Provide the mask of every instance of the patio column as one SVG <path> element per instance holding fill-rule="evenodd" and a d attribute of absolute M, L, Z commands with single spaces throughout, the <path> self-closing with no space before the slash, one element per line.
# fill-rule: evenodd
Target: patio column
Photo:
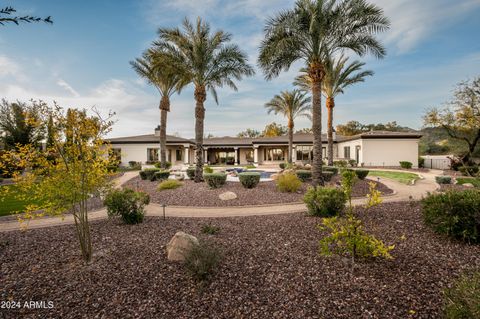
<path fill-rule="evenodd" d="M 258 166 L 258 146 L 254 146 L 254 165 L 257 166 Z"/>
<path fill-rule="evenodd" d="M 208 148 L 204 148 L 204 163 L 207 164 L 208 164 Z"/>
<path fill-rule="evenodd" d="M 189 164 L 189 146 L 187 145 L 185 146 L 184 147 L 184 164 Z"/>
<path fill-rule="evenodd" d="M 293 145 L 292 148 L 292 162 L 295 163 L 297 161 L 296 156 L 296 145 Z"/>
<path fill-rule="evenodd" d="M 238 165 L 239 164 L 239 160 L 237 159 L 239 159 L 238 152 L 238 147 L 234 147 L 234 165 Z"/>

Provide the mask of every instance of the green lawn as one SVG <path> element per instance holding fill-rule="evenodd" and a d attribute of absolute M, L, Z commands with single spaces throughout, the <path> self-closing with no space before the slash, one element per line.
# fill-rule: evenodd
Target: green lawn
<path fill-rule="evenodd" d="M 462 177 L 458 177 L 460 178 L 456 178 L 458 184 L 462 185 L 467 183 L 471 183 L 473 185 L 478 188 L 480 188 L 480 178 L 474 178 Z"/>
<path fill-rule="evenodd" d="M 0 216 L 10 215 L 11 214 L 16 211 L 20 211 L 25 208 L 28 204 L 34 204 L 30 201 L 25 200 L 25 201 L 15 199 L 13 195 L 9 194 L 4 198 L 0 198 Z M 13 185 L 6 185 L 4 186 L 0 186 L 1 187 L 8 187 L 10 188 L 15 186 Z"/>
<path fill-rule="evenodd" d="M 373 177 L 387 178 L 398 181 L 399 182 L 405 184 L 410 185 L 412 180 L 417 180 L 421 178 L 416 174 L 415 173 L 403 172 L 381 171 L 371 170 L 368 176 Z"/>

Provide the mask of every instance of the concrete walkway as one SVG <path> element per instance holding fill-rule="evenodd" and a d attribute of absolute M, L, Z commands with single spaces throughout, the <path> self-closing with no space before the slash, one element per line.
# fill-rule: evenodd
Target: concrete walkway
<path fill-rule="evenodd" d="M 254 206 L 230 207 L 193 207 L 171 206 L 165 207 L 165 213 L 167 217 L 224 217 L 266 215 L 306 212 L 305 204 L 301 203 L 294 203 L 292 204 Z M 441 171 L 432 170 L 429 172 L 423 172 L 418 174 L 423 178 L 414 185 L 408 185 L 402 184 L 393 180 L 381 178 L 380 181 L 393 190 L 394 194 L 383 197 L 383 202 L 390 202 L 416 200 L 420 199 L 429 192 L 434 192 L 439 188 L 435 181 L 435 176 L 442 175 Z M 28 229 L 73 224 L 74 222 L 72 215 L 66 215 L 63 217 L 47 217 L 34 219 L 21 225 L 18 221 L 7 220 L 3 221 L 0 218 L 0 232 L 18 230 L 23 227 Z M 164 209 L 160 204 L 152 203 L 146 207 L 146 214 L 149 216 L 163 216 Z M 136 177 L 139 172 L 127 172 L 123 175 L 115 180 L 115 187 L 119 187 L 132 178 Z M 89 213 L 89 219 L 92 220 L 104 219 L 108 217 L 105 208 L 98 210 Z M 362 198 L 352 200 L 354 205 L 360 205 L 364 204 L 366 199 Z"/>

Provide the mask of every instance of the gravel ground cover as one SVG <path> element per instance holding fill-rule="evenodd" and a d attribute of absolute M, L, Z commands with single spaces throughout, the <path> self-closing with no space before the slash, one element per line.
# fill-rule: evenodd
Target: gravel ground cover
<path fill-rule="evenodd" d="M 435 234 L 423 226 L 418 203 L 401 203 L 384 204 L 367 213 L 359 212 L 368 230 L 387 244 L 394 244 L 393 260 L 383 261 L 358 262 L 353 269 L 345 257 L 323 257 L 318 254 L 318 241 L 323 235 L 316 227 L 320 219 L 297 214 L 270 216 L 207 219 L 199 218 L 147 218 L 143 224 L 132 226 L 123 225 L 115 220 L 103 220 L 92 223 L 93 242 L 95 251 L 92 264 L 85 266 L 81 260 L 73 226 L 64 226 L 18 232 L 0 233 L 0 300 L 25 301 L 53 301 L 52 309 L 34 309 L 0 310 L 0 318 L 437 318 L 441 316 L 442 290 L 463 271 L 480 266 L 480 247 L 451 241 Z M 209 284 L 201 288 L 186 274 L 182 264 L 167 262 L 164 246 L 179 229 L 201 238 L 207 238 L 222 249 L 224 257 Z M 201 235 L 201 227 L 207 223 L 220 227 L 220 232 L 214 236 Z"/>
<path fill-rule="evenodd" d="M 252 189 L 246 189 L 238 182 L 227 182 L 222 188 L 216 189 L 210 189 L 206 183 L 195 183 L 190 180 L 185 180 L 183 186 L 172 190 L 157 191 L 158 182 L 153 182 L 136 177 L 125 184 L 124 187 L 128 187 L 136 190 L 140 190 L 149 194 L 152 202 L 163 204 L 181 206 L 215 207 L 216 206 L 234 206 L 255 205 L 287 203 L 301 202 L 304 194 L 310 184 L 303 183 L 301 190 L 297 193 L 284 193 L 277 191 L 275 182 L 260 182 L 256 188 Z M 359 180 L 354 187 L 353 194 L 354 197 L 363 197 L 368 193 L 369 187 L 367 179 L 363 181 Z M 228 191 L 234 192 L 239 197 L 235 200 L 223 201 L 219 199 L 218 195 Z M 383 184 L 379 182 L 377 188 L 384 194 L 391 194 L 393 191 Z M 338 178 L 335 178 L 331 184 L 338 183 Z"/>

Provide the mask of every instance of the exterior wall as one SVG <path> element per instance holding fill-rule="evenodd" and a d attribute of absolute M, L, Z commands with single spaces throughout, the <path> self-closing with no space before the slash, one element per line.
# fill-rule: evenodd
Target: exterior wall
<path fill-rule="evenodd" d="M 153 143 L 151 144 L 112 144 L 111 147 L 121 149 L 121 166 L 128 166 L 128 162 L 133 161 L 144 163 L 147 161 L 147 149 L 152 148 L 159 148 L 158 144 Z M 184 158 L 177 160 L 176 155 L 176 149 L 180 149 L 184 150 L 183 146 L 167 146 L 167 161 L 168 159 L 168 151 L 171 155 L 172 164 L 176 165 L 183 164 Z M 193 157 L 193 155 L 190 155 L 190 161 Z M 192 149 L 190 147 L 190 152 Z M 181 154 L 184 156 L 186 154 Z"/>
<path fill-rule="evenodd" d="M 241 165 L 245 165 L 249 163 L 248 162 L 246 158 L 246 154 L 250 151 L 253 151 L 253 147 L 251 148 L 239 148 L 239 157 L 240 163 Z M 253 157 L 252 159 L 252 164 L 253 162 Z"/>
<path fill-rule="evenodd" d="M 408 161 L 413 163 L 413 167 L 418 167 L 418 139 L 363 139 L 362 156 L 363 154 L 362 161 L 365 166 L 400 166 L 399 161 Z"/>
<path fill-rule="evenodd" d="M 364 142 L 364 140 L 360 139 L 356 140 L 354 140 L 345 142 L 341 142 L 337 144 L 337 149 L 335 150 L 334 148 L 334 158 L 343 160 L 354 159 L 356 160 L 356 148 L 360 146 L 360 149 L 358 163 L 363 163 L 365 162 L 363 154 Z M 350 156 L 348 159 L 346 156 L 344 147 L 350 147 Z"/>

